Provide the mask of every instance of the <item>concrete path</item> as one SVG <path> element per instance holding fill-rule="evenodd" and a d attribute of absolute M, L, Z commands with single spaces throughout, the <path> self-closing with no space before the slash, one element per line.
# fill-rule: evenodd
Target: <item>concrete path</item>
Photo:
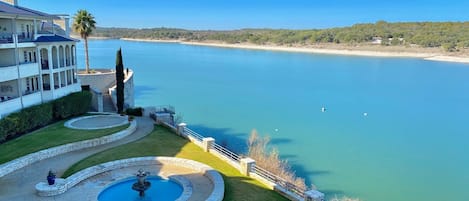
<path fill-rule="evenodd" d="M 68 153 L 51 158 L 38 162 L 14 172 L 1 178 L 0 179 L 0 201 L 29 201 L 60 200 L 53 197 L 40 197 L 36 195 L 35 186 L 37 183 L 46 181 L 46 177 L 49 170 L 51 169 L 57 173 L 57 175 L 62 175 L 65 170 L 71 165 L 89 156 L 107 149 L 131 142 L 139 139 L 150 133 L 154 127 L 153 120 L 147 117 L 137 117 L 137 130 L 131 135 L 118 141 L 108 144 Z"/>

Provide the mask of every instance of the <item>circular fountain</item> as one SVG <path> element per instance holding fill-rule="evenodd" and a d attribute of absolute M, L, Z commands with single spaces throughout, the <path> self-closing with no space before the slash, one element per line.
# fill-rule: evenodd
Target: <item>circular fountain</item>
<path fill-rule="evenodd" d="M 144 172 L 144 171 L 140 169 L 137 173 L 136 175 L 137 179 L 137 183 L 136 181 L 132 186 L 132 189 L 139 192 L 139 196 L 142 197 L 145 195 L 145 191 L 149 189 L 151 185 L 152 184 L 148 181 L 146 181 L 146 178 L 148 174 L 148 172 Z"/>

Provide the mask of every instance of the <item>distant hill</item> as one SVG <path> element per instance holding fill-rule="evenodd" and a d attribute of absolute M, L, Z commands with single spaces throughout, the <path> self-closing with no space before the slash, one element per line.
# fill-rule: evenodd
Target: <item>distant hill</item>
<path fill-rule="evenodd" d="M 430 47 L 440 47 L 447 51 L 457 51 L 463 49 L 469 48 L 469 22 L 420 22 L 390 23 L 383 21 L 379 21 L 375 23 L 361 24 L 356 24 L 350 27 L 306 30 L 262 29 L 246 29 L 229 31 L 193 30 L 166 28 L 138 29 L 122 28 L 107 28 L 99 27 L 93 35 L 99 37 L 124 38 L 196 41 L 200 42 L 207 41 L 218 41 L 232 44 L 237 43 L 249 43 L 263 45 L 271 44 L 280 45 L 312 45 L 322 43 L 328 43 L 354 45 L 365 44 L 379 44 L 387 46 L 407 46 Z"/>

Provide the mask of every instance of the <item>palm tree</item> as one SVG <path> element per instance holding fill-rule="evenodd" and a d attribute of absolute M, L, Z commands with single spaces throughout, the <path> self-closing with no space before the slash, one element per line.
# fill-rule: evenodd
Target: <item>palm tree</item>
<path fill-rule="evenodd" d="M 84 39 L 85 45 L 85 57 L 86 69 L 86 73 L 89 73 L 89 67 L 88 46 L 88 37 L 92 32 L 95 27 L 96 21 L 95 23 L 94 17 L 88 11 L 84 10 L 78 10 L 74 17 L 74 22 L 72 26 L 74 32 L 79 33 L 82 39 Z"/>

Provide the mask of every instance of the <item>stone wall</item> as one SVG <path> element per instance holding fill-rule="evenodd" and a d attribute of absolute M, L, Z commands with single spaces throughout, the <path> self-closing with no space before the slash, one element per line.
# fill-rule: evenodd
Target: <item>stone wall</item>
<path fill-rule="evenodd" d="M 82 72 L 79 73 L 78 76 L 81 81 L 83 87 L 84 86 L 89 85 L 91 88 L 101 92 L 103 94 L 110 94 L 112 98 L 113 103 L 116 104 L 116 74 L 114 70 L 106 69 L 93 69 L 97 72 L 88 74 Z M 134 75 L 132 70 L 128 69 L 124 70 L 125 75 L 124 86 L 124 108 L 134 107 Z"/>
<path fill-rule="evenodd" d="M 67 144 L 42 150 L 34 153 L 29 154 L 6 163 L 0 165 L 0 178 L 12 172 L 32 164 L 39 161 L 59 155 L 66 153 L 83 149 L 97 146 L 109 143 L 119 140 L 131 134 L 136 130 L 137 126 L 137 121 L 132 121 L 129 127 L 126 129 L 111 135 L 105 136 L 99 138 L 81 141 Z"/>
<path fill-rule="evenodd" d="M 36 190 L 40 196 L 52 196 L 64 193 L 66 191 L 81 182 L 89 178 L 102 173 L 113 170 L 135 166 L 150 165 L 169 165 L 191 169 L 204 174 L 212 183 L 214 187 L 212 192 L 206 200 L 213 201 L 222 201 L 224 196 L 224 182 L 222 176 L 215 170 L 209 166 L 192 160 L 170 157 L 156 157 L 151 156 L 147 157 L 143 157 L 131 158 L 113 161 L 101 164 L 87 168 L 76 173 L 65 179 L 59 179 L 56 185 L 49 186 L 46 182 L 41 182 L 36 185 Z M 178 184 L 183 184 L 184 191 L 182 195 L 178 200 L 188 200 L 191 193 L 187 191 L 188 189 L 193 190 L 189 185 L 190 184 L 177 176 L 169 176 L 179 180 Z"/>
<path fill-rule="evenodd" d="M 78 75 L 78 77 L 81 81 L 82 86 L 84 86 L 88 85 L 93 88 L 103 93 L 108 93 L 108 89 L 114 85 L 115 85 L 116 76 L 114 70 L 106 69 L 92 69 L 96 71 L 96 73 L 87 74 L 81 71 Z"/>
<path fill-rule="evenodd" d="M 126 70 L 125 72 L 124 89 L 124 108 L 133 108 L 134 106 L 134 75 L 132 70 L 128 70 L 128 74 Z M 109 94 L 111 95 L 113 103 L 116 105 L 117 101 L 116 94 L 116 86 L 114 85 L 113 87 L 109 88 Z"/>
<path fill-rule="evenodd" d="M 92 95 L 91 106 L 94 111 L 99 112 L 103 112 L 103 96 L 102 92 L 97 90 L 93 88 L 90 88 L 90 91 Z"/>

